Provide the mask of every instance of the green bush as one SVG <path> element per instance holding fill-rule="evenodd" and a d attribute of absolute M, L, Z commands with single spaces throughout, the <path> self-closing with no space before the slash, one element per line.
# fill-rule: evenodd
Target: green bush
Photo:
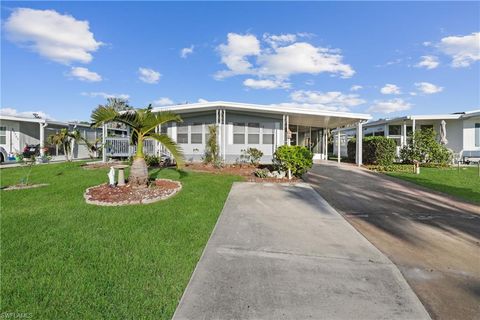
<path fill-rule="evenodd" d="M 155 167 L 160 165 L 161 160 L 159 156 L 153 155 L 148 155 L 148 154 L 144 156 L 145 161 L 148 167 Z"/>
<path fill-rule="evenodd" d="M 356 138 L 351 138 L 347 143 L 347 160 L 350 162 L 355 162 L 356 160 Z"/>
<path fill-rule="evenodd" d="M 258 166 L 262 157 L 264 153 L 260 150 L 256 148 L 249 148 L 245 150 L 242 150 L 242 153 L 240 157 L 241 158 L 243 162 L 249 162 L 253 165 Z"/>
<path fill-rule="evenodd" d="M 363 163 L 368 164 L 372 164 L 384 166 L 388 166 L 394 163 L 396 155 L 396 144 L 394 140 L 383 136 L 371 136 L 363 138 L 362 144 L 363 146 L 362 151 L 362 155 Z M 352 162 L 355 162 L 356 158 L 356 138 L 353 138 L 348 141 L 347 146 L 347 159 Z"/>
<path fill-rule="evenodd" d="M 396 156 L 396 144 L 394 140 L 383 136 L 371 136 L 363 139 L 363 150 L 362 154 L 363 162 L 369 164 L 376 164 L 386 166 L 393 164 Z"/>
<path fill-rule="evenodd" d="M 283 145 L 278 147 L 274 155 L 274 162 L 277 167 L 282 171 L 286 171 L 290 170 L 294 176 L 301 177 L 308 169 L 312 167 L 313 161 L 313 154 L 308 148 L 300 146 L 291 146 Z"/>
<path fill-rule="evenodd" d="M 418 161 L 422 163 L 432 163 L 436 165 L 445 166 L 449 165 L 452 161 L 453 153 L 436 140 L 436 133 L 433 129 L 429 128 L 416 131 L 414 132 L 408 144 L 401 149 L 400 153 L 400 157 L 404 163 L 413 163 L 414 161 Z"/>
<path fill-rule="evenodd" d="M 215 125 L 211 125 L 209 126 L 208 127 L 209 133 L 209 137 L 206 144 L 205 150 L 205 154 L 203 159 L 205 164 L 212 164 L 217 167 L 220 163 L 219 154 L 219 147 L 217 143 L 217 128 Z"/>
<path fill-rule="evenodd" d="M 262 178 L 267 178 L 269 173 L 271 172 L 267 169 L 265 168 L 263 169 L 257 169 L 254 171 L 254 175 L 257 177 Z"/>

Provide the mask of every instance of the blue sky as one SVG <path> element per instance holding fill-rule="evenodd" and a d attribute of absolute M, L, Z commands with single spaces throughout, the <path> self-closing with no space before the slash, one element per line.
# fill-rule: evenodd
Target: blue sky
<path fill-rule="evenodd" d="M 195 3 L 191 2 L 5 2 L 1 4 L 2 29 L 1 52 L 1 105 L 3 114 L 23 114 L 34 111 L 45 113 L 58 120 L 88 120 L 92 109 L 104 102 L 107 95 L 127 96 L 132 105 L 142 107 L 154 102 L 158 105 L 173 103 L 221 100 L 265 104 L 281 104 L 305 108 L 320 108 L 373 114 L 374 118 L 411 114 L 449 113 L 480 108 L 480 4 L 476 2 L 395 2 L 317 2 L 313 3 L 271 2 L 228 3 L 224 2 Z"/>

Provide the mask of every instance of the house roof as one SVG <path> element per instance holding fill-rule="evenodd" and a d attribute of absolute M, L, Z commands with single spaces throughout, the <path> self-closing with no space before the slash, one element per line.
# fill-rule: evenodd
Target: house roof
<path fill-rule="evenodd" d="M 90 127 L 90 125 L 88 124 L 79 123 L 75 122 L 65 122 L 46 119 L 40 118 L 32 118 L 22 117 L 12 116 L 0 115 L 0 120 L 18 121 L 22 122 L 39 123 L 45 123 L 54 125 L 67 126 L 71 125 L 74 126 Z"/>
<path fill-rule="evenodd" d="M 152 110 L 156 112 L 168 110 L 180 114 L 185 113 L 207 111 L 212 111 L 218 109 L 223 109 L 227 110 L 226 115 L 228 122 L 228 111 L 240 111 L 258 113 L 284 115 L 289 115 L 291 124 L 320 127 L 325 128 L 334 128 L 356 123 L 356 122 L 370 120 L 371 116 L 367 114 L 352 113 L 313 109 L 291 107 L 280 105 L 263 105 L 232 102 L 218 101 L 211 102 L 184 104 L 161 107 L 157 107 Z"/>

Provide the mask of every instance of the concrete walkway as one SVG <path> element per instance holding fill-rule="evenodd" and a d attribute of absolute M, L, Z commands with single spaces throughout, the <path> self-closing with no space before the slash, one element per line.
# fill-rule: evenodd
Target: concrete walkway
<path fill-rule="evenodd" d="M 429 319 L 429 316 L 396 267 L 349 224 L 307 184 L 299 184 L 292 186 L 273 184 L 235 183 L 222 213 L 173 318 L 180 319 Z"/>

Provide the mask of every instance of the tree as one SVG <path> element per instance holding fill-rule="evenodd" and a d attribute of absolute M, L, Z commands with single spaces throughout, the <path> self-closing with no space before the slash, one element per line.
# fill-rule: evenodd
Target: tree
<path fill-rule="evenodd" d="M 62 128 L 58 133 L 53 134 L 48 137 L 48 142 L 51 144 L 62 147 L 65 155 L 66 161 L 71 161 L 72 157 L 70 157 L 72 150 L 72 146 L 75 140 L 83 140 L 78 130 L 68 131 L 68 128 Z"/>
<path fill-rule="evenodd" d="M 151 112 L 151 105 L 144 109 L 135 109 L 127 106 L 123 111 L 119 111 L 115 104 L 111 104 L 106 106 L 99 105 L 92 113 L 91 118 L 93 127 L 98 127 L 109 122 L 117 122 L 122 123 L 132 128 L 131 143 L 136 145 L 136 151 L 130 172 L 129 183 L 138 186 L 148 186 L 148 172 L 143 149 L 143 143 L 146 138 L 153 138 L 159 142 L 172 154 L 176 161 L 177 167 L 183 166 L 183 154 L 180 148 L 171 138 L 164 134 L 156 133 L 155 130 L 158 126 L 171 122 L 182 122 L 180 116 L 167 111 L 156 113 Z"/>
<path fill-rule="evenodd" d="M 433 163 L 446 165 L 451 163 L 452 156 L 452 152 L 443 145 L 438 142 L 436 138 L 436 133 L 433 129 L 430 128 L 426 129 L 418 130 L 413 133 L 408 144 L 401 149 L 400 156 L 403 162 L 408 163 L 413 163 L 414 161 L 418 161 L 422 163 Z"/>

